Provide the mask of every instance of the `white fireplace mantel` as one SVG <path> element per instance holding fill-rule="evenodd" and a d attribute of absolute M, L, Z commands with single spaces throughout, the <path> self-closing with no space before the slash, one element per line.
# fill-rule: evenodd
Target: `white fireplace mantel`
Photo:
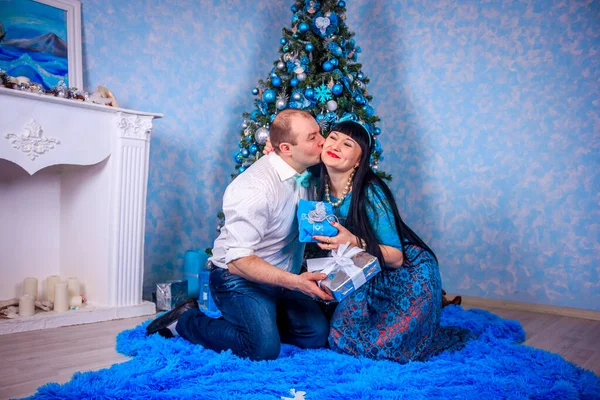
<path fill-rule="evenodd" d="M 153 314 L 155 310 L 154 304 L 142 301 L 144 231 L 148 170 L 149 146 L 153 119 L 163 115 L 129 110 L 0 88 L 0 301 L 20 296 L 22 279 L 31 276 L 38 278 L 40 298 L 46 298 L 45 279 L 51 275 L 59 275 L 64 279 L 74 276 L 79 278 L 89 304 L 78 311 L 39 313 L 34 316 L 0 321 L 0 334 L 119 318 Z"/>

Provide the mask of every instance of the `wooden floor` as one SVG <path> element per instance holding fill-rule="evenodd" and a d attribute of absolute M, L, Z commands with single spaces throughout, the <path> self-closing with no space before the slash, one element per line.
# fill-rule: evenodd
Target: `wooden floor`
<path fill-rule="evenodd" d="M 75 371 L 98 370 L 130 359 L 115 352 L 115 337 L 122 330 L 132 328 L 148 318 L 141 317 L 131 319 L 22 333 L 0 336 L 0 399 L 17 398 L 32 395 L 40 385 L 50 382 L 64 383 L 69 380 Z M 600 321 L 589 320 L 545 314 L 496 308 L 487 309 L 504 318 L 519 320 L 528 334 L 525 344 L 560 354 L 566 359 L 600 375 Z"/>

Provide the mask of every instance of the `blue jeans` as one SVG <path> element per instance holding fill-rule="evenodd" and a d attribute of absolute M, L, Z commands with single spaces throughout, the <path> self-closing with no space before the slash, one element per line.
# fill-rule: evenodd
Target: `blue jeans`
<path fill-rule="evenodd" d="M 280 352 L 280 343 L 287 343 L 303 348 L 320 348 L 326 345 L 328 336 L 329 324 L 317 304 L 310 298 L 302 293 L 283 288 L 255 283 L 233 274 L 225 269 L 213 267 L 210 276 L 210 287 L 215 303 L 224 317 L 217 319 L 213 319 L 205 315 L 198 309 L 189 310 L 181 315 L 177 324 L 177 332 L 187 340 L 218 352 L 230 349 L 235 355 L 253 360 L 261 360 L 276 359 Z"/>

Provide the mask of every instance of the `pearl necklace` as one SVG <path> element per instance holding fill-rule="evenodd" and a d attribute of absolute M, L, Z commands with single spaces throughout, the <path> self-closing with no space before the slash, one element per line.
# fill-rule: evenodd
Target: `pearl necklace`
<path fill-rule="evenodd" d="M 336 202 L 332 202 L 331 200 L 329 186 L 328 182 L 325 183 L 325 197 L 326 201 L 331 203 L 333 207 L 337 207 L 341 205 L 344 201 L 350 190 L 354 175 L 355 171 L 356 170 L 353 170 L 349 178 L 348 182 L 347 182 L 340 198 Z"/>

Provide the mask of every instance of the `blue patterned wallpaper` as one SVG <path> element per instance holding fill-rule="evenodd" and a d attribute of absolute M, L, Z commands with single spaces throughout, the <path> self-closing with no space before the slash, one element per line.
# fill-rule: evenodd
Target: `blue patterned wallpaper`
<path fill-rule="evenodd" d="M 370 80 L 369 91 L 376 97 L 373 103 L 383 122 L 384 169 L 395 177 L 392 186 L 405 220 L 431 245 L 438 255 L 445 287 L 449 292 L 492 298 L 600 310 L 600 1 L 474 1 L 448 0 L 435 2 L 348 0 L 348 23 L 363 50 L 360 59 Z M 182 259 L 185 249 L 210 247 L 215 237 L 216 213 L 232 167 L 241 113 L 252 108 L 251 88 L 269 72 L 277 53 L 281 27 L 290 23 L 292 1 L 234 1 L 82 0 L 85 87 L 109 86 L 124 107 L 165 113 L 165 118 L 156 122 L 152 140 L 146 228 L 145 286 L 148 291 L 155 282 L 182 277 Z"/>

